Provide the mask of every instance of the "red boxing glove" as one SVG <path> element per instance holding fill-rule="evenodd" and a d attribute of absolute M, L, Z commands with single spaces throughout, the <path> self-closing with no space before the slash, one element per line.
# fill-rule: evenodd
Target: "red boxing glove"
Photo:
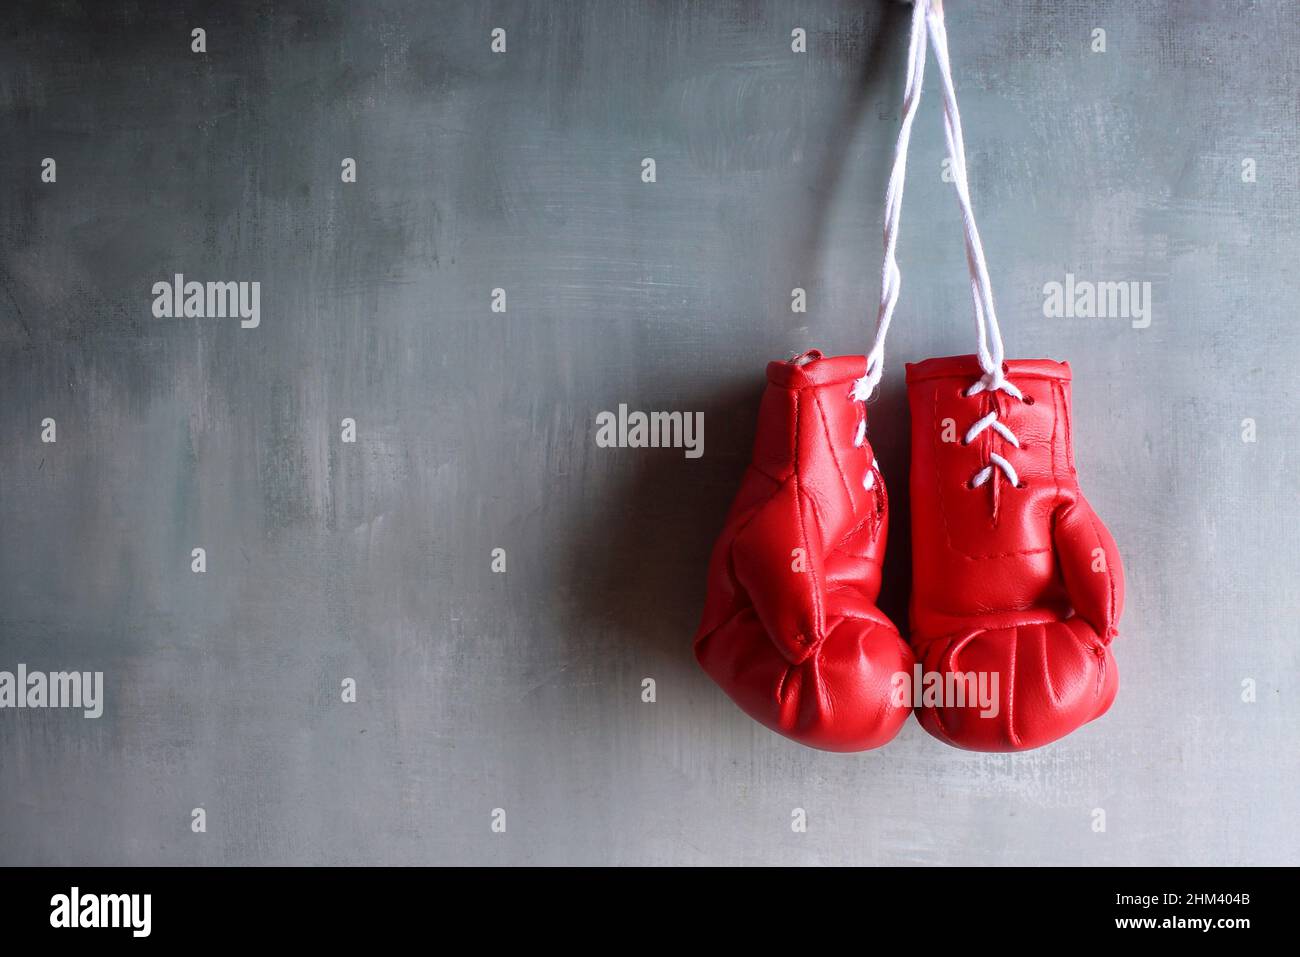
<path fill-rule="evenodd" d="M 854 380 L 865 374 L 864 356 L 825 358 L 815 350 L 788 362 L 770 362 L 752 459 L 710 559 L 706 604 L 694 648 L 699 663 L 745 712 L 764 725 L 803 744 L 831 751 L 860 751 L 891 741 L 907 716 L 910 703 L 894 691 L 896 673 L 911 674 L 914 657 L 892 624 L 876 607 L 887 529 L 887 502 L 883 482 L 866 439 L 862 405 L 850 398 Z"/>
<path fill-rule="evenodd" d="M 991 709 L 971 701 L 920 704 L 917 715 L 929 733 L 955 746 L 979 751 L 1020 751 L 1048 744 L 1105 713 L 1116 694 L 1119 675 L 1110 647 L 1122 609 L 1124 585 L 1121 563 L 1114 541 L 1079 491 L 1071 443 L 1069 366 L 1050 360 L 1015 360 L 1002 364 L 1004 387 L 985 376 L 975 356 L 932 359 L 906 368 L 912 423 L 911 497 L 913 544 L 912 644 L 927 673 L 942 675 L 945 688 L 957 688 L 948 676 L 969 673 L 963 686 L 969 690 L 980 677 L 998 682 Z"/>

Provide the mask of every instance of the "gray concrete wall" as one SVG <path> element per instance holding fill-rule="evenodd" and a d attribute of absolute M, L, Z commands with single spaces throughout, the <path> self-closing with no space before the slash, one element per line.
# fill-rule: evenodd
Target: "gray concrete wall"
<path fill-rule="evenodd" d="M 1013 757 L 952 751 L 911 723 L 888 748 L 852 757 L 807 751 L 751 723 L 695 666 L 690 652 L 709 549 L 748 455 L 764 362 L 813 346 L 835 353 L 867 349 L 878 291 L 881 200 L 897 127 L 907 9 L 875 2 L 525 3 L 29 4 L 7 10 L 0 58 L 0 668 L 103 670 L 105 713 L 0 710 L 0 863 L 425 863 L 1298 863 L 1297 357 L 1300 13 L 1292 2 L 948 4 L 975 194 L 1010 354 L 1068 359 L 1076 372 L 1076 449 L 1086 491 L 1120 543 L 1130 584 L 1118 653 L 1122 691 L 1110 715 L 1050 748 Z M 915 133 L 901 245 L 904 290 L 872 432 L 895 502 L 885 609 L 905 621 L 908 559 L 903 361 L 972 350 L 973 332 L 955 202 L 944 178 L 937 78 L 931 70 Z M 704 412 L 706 454 L 596 447 L 594 416 L 619 406 Z M 261 283 L 260 321 L 154 318 L 151 286 L 173 276 Z M 1044 287 L 1066 278 L 1151 284 L 1151 320 L 1044 317 Z M 807 289 L 808 313 L 791 314 L 791 288 Z M 357 183 L 340 182 L 344 157 L 358 161 Z M 807 809 L 808 833 L 791 832 L 794 807 Z M 206 548 L 207 572 L 191 572 L 192 548 Z M 492 573 L 491 549 L 506 549 L 507 573 Z M 206 29 L 207 53 L 190 52 L 194 27 Z M 657 680 L 657 702 L 641 702 L 642 678 Z M 341 702 L 342 679 L 356 679 L 358 702 Z M 357 442 L 341 442 L 342 418 L 356 419 Z M 494 27 L 506 29 L 506 53 L 489 50 Z M 656 159 L 657 183 L 641 182 L 644 157 Z M 802 27 L 809 50 L 791 52 L 791 29 Z"/>

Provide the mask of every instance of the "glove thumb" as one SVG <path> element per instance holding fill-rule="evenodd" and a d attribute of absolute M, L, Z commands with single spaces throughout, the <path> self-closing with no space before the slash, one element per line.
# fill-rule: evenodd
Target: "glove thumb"
<path fill-rule="evenodd" d="M 1065 588 L 1076 613 L 1093 627 L 1103 642 L 1108 643 L 1117 635 L 1117 623 L 1122 612 L 1124 592 L 1124 577 L 1120 557 L 1113 538 L 1085 500 L 1080 498 L 1058 510 L 1055 517 L 1053 539 Z"/>

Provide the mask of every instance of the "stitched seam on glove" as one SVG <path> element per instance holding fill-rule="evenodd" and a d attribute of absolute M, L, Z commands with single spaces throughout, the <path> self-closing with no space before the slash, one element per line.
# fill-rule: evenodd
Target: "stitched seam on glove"
<path fill-rule="evenodd" d="M 825 411 L 820 399 L 820 395 L 814 392 L 814 400 L 821 422 L 823 430 L 831 457 L 834 463 L 837 474 L 841 481 L 849 501 L 850 509 L 856 512 L 857 506 L 854 495 L 844 469 L 835 450 L 835 443 L 831 434 Z"/>
<path fill-rule="evenodd" d="M 1097 699 L 1101 701 L 1101 692 L 1105 685 L 1108 663 L 1109 654 L 1104 653 L 1098 656 L 1097 682 L 1094 694 Z M 1094 718 L 1100 715 L 1098 713 Z"/>
<path fill-rule="evenodd" d="M 1015 703 L 1016 699 L 1015 688 L 1015 679 L 1018 642 L 1012 641 L 1010 648 L 1010 653 L 1007 671 L 1008 675 L 1007 688 L 1009 689 L 1005 697 L 1006 727 L 1008 739 L 1017 748 L 1021 748 L 1021 740 L 1014 727 Z"/>
<path fill-rule="evenodd" d="M 755 519 L 790 482 L 795 483 L 795 510 L 798 516 L 805 554 L 808 550 L 807 537 L 798 503 L 802 494 L 798 487 L 797 475 L 793 475 L 787 479 L 779 482 L 775 490 L 753 506 L 743 522 L 737 525 L 731 536 L 730 549 L 735 549 L 737 541 Z M 743 604 L 737 609 L 737 613 L 748 608 L 756 610 L 749 590 L 740 579 L 734 568 L 734 557 L 729 551 L 727 562 L 727 573 L 737 592 L 744 595 L 747 604 Z M 808 636 L 800 634 L 793 636 L 796 643 L 806 647 L 814 645 L 819 639 L 818 635 Z M 821 588 L 814 588 L 815 614 L 821 618 Z M 776 649 L 780 652 L 780 647 L 764 623 L 761 630 Z M 708 633 L 713 634 L 716 628 Z M 734 618 L 734 614 L 727 619 Z"/>
<path fill-rule="evenodd" d="M 973 631 L 960 638 L 955 638 L 940 656 L 939 669 L 930 669 L 948 672 L 954 671 L 952 657 L 979 632 Z M 926 708 L 922 706 L 921 710 L 929 712 L 933 717 L 935 722 L 942 734 L 951 740 L 955 740 L 953 733 L 944 725 L 942 708 Z M 932 642 L 926 644 L 927 652 Z M 961 645 L 955 649 L 953 645 Z"/>
<path fill-rule="evenodd" d="M 799 478 L 800 472 L 800 457 L 802 421 L 798 390 L 792 390 L 794 406 L 794 443 L 793 458 L 794 506 L 799 525 L 802 543 L 806 556 L 810 556 L 808 545 L 808 537 L 801 504 L 804 496 Z M 814 631 L 819 623 L 824 629 L 825 621 L 822 586 L 817 577 L 813 562 L 809 559 L 806 574 L 811 575 L 814 615 Z M 820 640 L 823 636 L 815 633 L 811 636 L 795 635 L 794 639 L 799 644 L 809 648 Z"/>
<path fill-rule="evenodd" d="M 1045 624 L 1040 623 L 1039 627 L 1041 636 L 1042 660 L 1042 670 L 1045 686 L 1049 700 L 1055 705 L 1059 707 L 1061 702 L 1053 683 L 1051 673 L 1051 658 L 1048 647 L 1048 630 Z"/>
<path fill-rule="evenodd" d="M 905 380 L 909 384 L 939 380 L 960 378 L 960 374 L 950 369 L 931 371 L 923 375 L 917 375 L 910 366 Z M 1013 376 L 1017 379 L 1029 379 L 1051 381 L 1056 382 L 1071 381 L 1070 377 L 1064 379 L 1060 373 L 1053 373 L 1018 369 L 1013 372 L 1008 372 L 1008 377 Z M 972 376 L 980 375 L 980 370 L 976 366 L 971 366 L 968 373 Z"/>
<path fill-rule="evenodd" d="M 1053 481 L 1056 491 L 1056 497 L 1059 502 L 1062 498 L 1062 488 L 1056 452 L 1058 431 L 1060 420 L 1058 412 L 1058 398 L 1062 403 L 1064 399 L 1063 393 L 1059 389 L 1057 383 L 1052 383 L 1053 425 L 1051 439 L 1051 465 Z"/>
<path fill-rule="evenodd" d="M 845 544 L 852 538 L 863 530 L 866 525 L 872 525 L 872 542 L 878 536 L 880 508 L 878 507 L 865 516 L 834 545 L 833 551 L 842 551 Z M 876 470 L 879 476 L 875 488 L 879 490 L 876 495 L 883 497 L 885 493 L 883 479 Z M 866 555 L 858 556 L 853 557 L 867 558 Z"/>
<path fill-rule="evenodd" d="M 1022 627 L 1053 624 L 1064 624 L 1076 615 L 1068 618 L 1053 617 L 1045 619 L 1020 621 L 1007 625 L 993 625 L 972 629 L 966 628 L 937 635 L 914 639 L 916 644 L 920 646 L 917 650 L 923 654 L 935 643 L 946 640 L 957 640 L 959 637 L 968 640 L 977 635 L 1000 631 L 1015 631 Z"/>
<path fill-rule="evenodd" d="M 782 477 L 778 477 L 762 467 L 751 462 L 748 467 L 777 485 L 779 489 L 789 479 L 788 475 Z M 774 491 L 773 495 L 777 494 Z"/>
<path fill-rule="evenodd" d="M 826 592 L 825 583 L 815 574 L 813 562 L 809 559 L 806 572 L 811 577 L 815 620 L 814 625 L 816 633 L 800 643 L 810 646 L 821 642 L 829 630 L 826 620 L 824 601 Z M 795 507 L 799 517 L 801 532 L 803 536 L 806 556 L 810 553 L 802 503 L 806 500 L 811 510 L 819 541 L 825 542 L 825 537 L 821 519 L 815 500 L 803 492 L 801 486 L 796 485 Z M 823 545 L 823 561 L 826 550 Z"/>
<path fill-rule="evenodd" d="M 901 640 L 901 635 L 898 631 L 882 612 L 883 621 L 875 618 L 847 613 L 841 613 L 836 616 L 836 621 L 846 620 L 864 622 L 870 624 L 876 629 L 886 629 Z M 832 629 L 828 628 L 828 632 Z"/>
<path fill-rule="evenodd" d="M 729 625 L 745 612 L 752 610 L 752 604 L 741 603 L 732 609 L 731 613 L 710 630 L 696 637 L 693 646 L 698 648 L 725 627 Z M 743 591 L 739 586 L 737 582 L 737 589 Z M 734 574 L 730 577 L 734 579 Z"/>
<path fill-rule="evenodd" d="M 1097 543 L 1096 547 L 1101 549 L 1106 566 L 1106 573 L 1109 586 L 1107 598 L 1107 620 L 1102 628 L 1098 629 L 1100 638 L 1104 644 L 1108 644 L 1113 640 L 1112 631 L 1116 622 L 1116 585 L 1111 556 L 1105 546 L 1098 528 L 1098 519 L 1089 505 L 1088 510 L 1088 520 Z"/>
<path fill-rule="evenodd" d="M 1066 441 L 1065 447 L 1067 467 L 1071 470 L 1071 473 L 1077 475 L 1077 471 L 1074 460 L 1073 446 L 1070 422 L 1068 414 L 1065 417 Z M 1057 387 L 1060 391 L 1062 407 L 1063 412 L 1069 409 L 1066 397 L 1064 384 L 1058 382 Z"/>

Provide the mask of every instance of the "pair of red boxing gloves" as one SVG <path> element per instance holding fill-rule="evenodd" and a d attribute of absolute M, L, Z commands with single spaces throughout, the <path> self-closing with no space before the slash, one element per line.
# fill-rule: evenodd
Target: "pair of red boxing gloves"
<path fill-rule="evenodd" d="M 1071 444 L 1070 368 L 1051 360 L 1012 360 L 987 374 L 976 355 L 932 359 L 906 367 L 911 426 L 910 492 L 913 560 L 909 641 L 876 606 L 888 528 L 888 497 L 865 430 L 865 405 L 852 389 L 867 367 L 865 356 L 824 357 L 814 350 L 787 362 L 769 363 L 752 460 L 711 557 L 705 611 L 694 645 L 699 663 L 745 712 L 771 729 L 814 748 L 856 752 L 888 743 L 913 709 L 927 732 L 954 746 L 981 751 L 1020 751 L 1050 743 L 1107 711 L 1117 690 L 1117 670 L 1111 647 L 1123 601 L 1123 573 L 1114 542 L 1079 490 Z"/>
<path fill-rule="evenodd" d="M 744 711 L 771 729 L 809 746 L 835 751 L 863 751 L 889 742 L 913 709 L 928 732 L 951 745 L 979 751 L 1020 751 L 1048 744 L 1106 712 L 1116 695 L 1118 676 L 1111 649 L 1123 603 L 1123 573 L 1114 542 L 1079 490 L 1072 449 L 1069 366 L 1050 360 L 1007 360 L 972 203 L 941 0 L 913 0 L 902 120 L 885 202 L 881 297 L 874 345 L 868 355 L 827 358 L 815 351 L 769 365 L 753 457 L 711 558 L 705 609 L 694 647 L 699 662 Z M 978 340 L 976 354 L 928 360 L 906 368 L 911 422 L 912 583 L 909 642 L 877 607 L 888 526 L 887 492 L 866 435 L 866 401 L 882 378 L 885 340 L 902 285 L 896 250 L 910 133 L 922 90 L 928 35 L 938 69 L 951 177 L 961 213 Z"/>

